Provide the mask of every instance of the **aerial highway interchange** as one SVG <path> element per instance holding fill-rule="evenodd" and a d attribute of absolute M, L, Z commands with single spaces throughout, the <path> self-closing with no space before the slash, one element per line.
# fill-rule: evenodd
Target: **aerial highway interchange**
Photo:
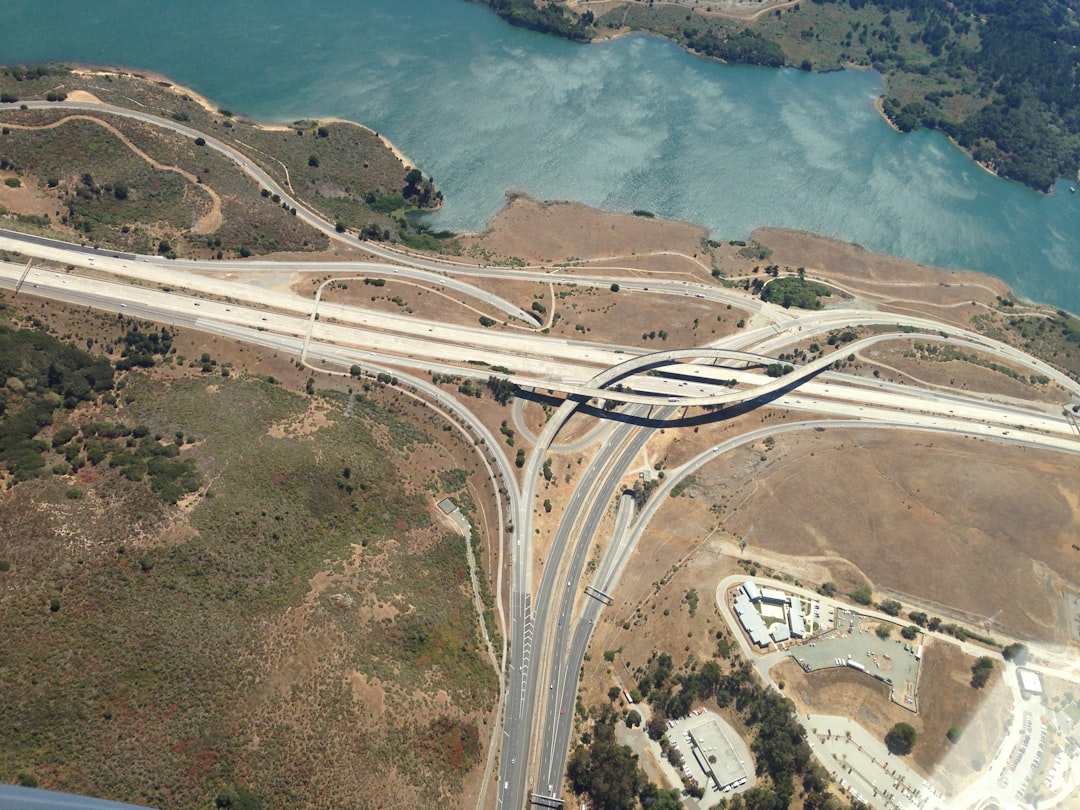
<path fill-rule="evenodd" d="M 1037 358 L 979 334 L 919 316 L 906 316 L 849 306 L 809 312 L 788 310 L 714 283 L 648 279 L 612 271 L 544 267 L 512 268 L 472 265 L 399 252 L 384 245 L 362 242 L 304 206 L 247 156 L 205 135 L 207 142 L 296 209 L 308 224 L 375 259 L 349 262 L 191 261 L 119 253 L 1 231 L 0 248 L 19 258 L 0 263 L 0 285 L 9 290 L 219 335 L 295 356 L 318 374 L 389 373 L 408 394 L 423 400 L 473 438 L 497 492 L 505 493 L 497 515 L 511 579 L 504 604 L 502 559 L 496 573 L 504 640 L 500 663 L 500 728 L 493 737 L 479 809 L 493 790 L 498 808 L 561 804 L 565 763 L 572 736 L 580 669 L 593 629 L 649 521 L 681 478 L 731 450 L 771 434 L 828 427 L 923 431 L 1080 455 L 1080 433 L 1061 407 L 1080 401 L 1080 384 Z M 651 352 L 636 346 L 564 339 L 546 334 L 534 314 L 484 288 L 487 279 L 608 288 L 617 283 L 623 295 L 653 296 L 675 307 L 688 296 L 751 313 L 747 328 L 697 348 Z M 902 385 L 831 369 L 835 360 L 875 344 L 914 339 L 951 344 L 1048 378 L 1064 391 L 1059 405 L 999 401 L 974 393 Z M 721 420 L 756 409 L 785 409 L 799 419 L 730 437 L 672 471 L 638 514 L 623 492 L 653 431 L 686 423 L 689 414 Z M 431 373 L 486 380 L 493 367 L 520 389 L 563 399 L 541 430 L 520 474 L 502 451 L 490 427 L 470 411 L 468 399 L 431 383 Z M 486 327 L 322 300 L 328 281 L 393 277 L 441 292 L 468 308 L 506 323 L 496 331 Z M 541 564 L 534 546 L 541 467 L 572 417 L 583 412 L 611 423 L 590 446 Z M 880 329 L 775 378 L 763 373 L 777 355 L 840 328 Z M 253 276 L 277 272 L 329 277 L 312 297 L 250 283 Z M 47 107 L 128 115 L 196 138 L 204 133 L 158 116 L 98 104 L 65 102 Z M 599 543 L 604 552 L 593 572 L 587 573 L 588 556 Z M 1080 682 L 1073 663 L 1058 660 L 1062 676 Z M 598 536 L 615 503 L 616 518 L 611 536 Z"/>

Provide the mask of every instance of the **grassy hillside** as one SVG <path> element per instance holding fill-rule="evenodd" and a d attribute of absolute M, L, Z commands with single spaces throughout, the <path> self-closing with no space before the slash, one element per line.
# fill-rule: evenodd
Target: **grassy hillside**
<path fill-rule="evenodd" d="M 52 412 L 53 421 L 36 435 L 45 464 L 19 482 L 10 476 L 0 506 L 0 675 L 5 697 L 0 713 L 0 779 L 166 807 L 208 807 L 218 800 L 254 807 L 432 807 L 458 801 L 466 775 L 480 761 L 495 696 L 495 676 L 480 650 L 462 540 L 434 522 L 433 500 L 445 491 L 433 460 L 467 453 L 415 419 L 383 389 L 359 393 L 347 417 L 344 393 L 327 392 L 308 397 L 264 376 L 228 372 L 228 361 L 185 361 L 173 347 L 152 367 L 117 372 L 114 388 Z M 191 494 L 155 492 L 151 477 L 125 474 L 142 446 L 169 447 L 194 477 Z M 114 364 L 127 345 L 120 330 L 114 344 L 100 340 Z"/>
<path fill-rule="evenodd" d="M 186 136 L 119 116 L 58 110 L 20 110 L 22 101 L 76 99 L 78 91 L 122 107 L 133 107 L 185 124 L 234 146 L 307 205 L 331 221 L 375 239 L 438 249 L 444 241 L 411 224 L 405 213 L 441 204 L 441 196 L 430 178 L 403 163 L 376 134 L 363 126 L 346 122 L 297 121 L 287 126 L 262 127 L 228 110 L 212 110 L 168 82 L 121 72 L 73 72 L 59 65 L 27 71 L 17 68 L 0 69 L 0 94 L 10 101 L 0 104 L 0 176 L 27 188 L 34 213 L 9 205 L 10 213 L 0 210 L 0 223 L 16 229 L 53 233 L 110 248 L 185 257 L 234 258 L 280 251 L 313 251 L 326 249 L 328 238 L 301 223 L 279 197 L 260 187 L 226 157 Z"/>

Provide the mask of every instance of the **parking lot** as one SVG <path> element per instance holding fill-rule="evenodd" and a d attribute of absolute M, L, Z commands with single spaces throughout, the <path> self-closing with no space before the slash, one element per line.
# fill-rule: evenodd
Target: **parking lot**
<path fill-rule="evenodd" d="M 706 789 L 702 805 L 710 806 L 717 797 L 740 792 L 754 785 L 753 761 L 745 744 L 733 729 L 716 714 L 702 709 L 696 714 L 678 721 L 669 721 L 668 740 L 683 758 L 683 774 Z"/>
<path fill-rule="evenodd" d="M 890 686 L 892 699 L 897 703 L 913 711 L 917 709 L 916 696 L 919 662 L 916 656 L 919 641 L 907 642 L 900 638 L 880 639 L 876 632 L 880 622 L 866 619 L 854 611 L 836 608 L 835 628 L 808 642 L 788 649 L 807 673 L 827 668 L 848 667 L 859 670 Z M 899 635 L 899 626 L 892 626 L 893 635 Z"/>

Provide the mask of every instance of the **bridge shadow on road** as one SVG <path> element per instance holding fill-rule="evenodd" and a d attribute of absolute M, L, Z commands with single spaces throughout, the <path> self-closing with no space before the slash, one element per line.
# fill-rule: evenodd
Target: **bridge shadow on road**
<path fill-rule="evenodd" d="M 822 369 L 808 376 L 772 392 L 728 405 L 710 406 L 707 410 L 691 415 L 677 416 L 679 412 L 686 413 L 686 408 L 667 402 L 658 402 L 644 415 L 600 408 L 584 400 L 583 396 L 573 395 L 567 398 L 579 402 L 577 412 L 594 418 L 651 428 L 667 428 L 692 427 L 724 421 L 746 414 L 774 401 L 778 398 L 797 389 L 803 382 L 814 378 L 826 369 Z M 517 396 L 528 401 L 556 407 L 562 404 L 563 399 L 534 391 L 518 389 Z"/>

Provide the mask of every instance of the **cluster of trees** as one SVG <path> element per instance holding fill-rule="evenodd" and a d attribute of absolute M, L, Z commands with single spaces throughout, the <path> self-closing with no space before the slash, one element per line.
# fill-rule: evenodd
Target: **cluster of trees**
<path fill-rule="evenodd" d="M 913 611 L 908 613 L 908 618 L 918 627 L 927 629 L 933 632 L 945 632 L 960 640 L 973 639 L 992 646 L 997 646 L 992 638 L 975 632 L 954 623 L 947 623 L 939 617 L 932 617 L 921 611 Z"/>
<path fill-rule="evenodd" d="M 795 717 L 794 703 L 780 695 L 761 686 L 747 663 L 739 660 L 727 673 L 717 660 L 706 661 L 699 668 L 686 672 L 675 672 L 672 659 L 667 653 L 656 653 L 639 672 L 637 690 L 653 708 L 646 730 L 652 739 L 660 740 L 667 730 L 666 719 L 687 716 L 694 705 L 712 699 L 721 709 L 732 706 L 755 735 L 751 747 L 757 758 L 756 767 L 758 776 L 768 776 L 768 784 L 762 784 L 742 795 L 743 806 L 755 810 L 778 810 L 789 806 L 796 793 L 796 778 L 801 779 L 805 807 L 822 809 L 841 806 L 828 792 L 829 778 L 826 771 L 811 760 L 811 750 Z"/>
<path fill-rule="evenodd" d="M 530 30 L 551 34 L 575 41 L 587 41 L 591 39 L 593 29 L 594 15 L 590 10 L 579 16 L 570 13 L 557 3 L 549 3 L 539 6 L 532 0 L 487 0 L 487 5 L 499 16 L 512 25 Z"/>
<path fill-rule="evenodd" d="M 489 376 L 485 384 L 495 400 L 501 405 L 506 405 L 513 399 L 517 392 L 517 386 L 509 380 L 503 377 Z"/>
<path fill-rule="evenodd" d="M 777 378 L 785 375 L 794 371 L 794 367 L 790 365 L 777 362 L 778 363 L 771 363 L 766 366 L 766 373 L 768 377 Z"/>
<path fill-rule="evenodd" d="M 123 371 L 134 367 L 149 368 L 155 365 L 158 357 L 163 357 L 171 351 L 173 334 L 167 328 L 163 327 L 158 331 L 142 332 L 136 323 L 125 335 L 123 339 L 124 347 L 121 351 L 121 358 L 116 365 L 117 369 Z"/>
<path fill-rule="evenodd" d="M 987 684 L 994 669 L 994 660 L 988 656 L 980 656 L 972 667 L 971 687 L 979 689 Z"/>
<path fill-rule="evenodd" d="M 917 736 L 916 730 L 910 724 L 901 722 L 894 725 L 891 730 L 887 733 L 884 740 L 887 747 L 890 752 L 895 755 L 905 755 L 910 753 L 914 746 Z"/>
<path fill-rule="evenodd" d="M 693 29 L 685 29 L 683 33 L 687 47 L 703 55 L 728 62 L 773 67 L 781 67 L 787 62 L 783 52 L 778 44 L 755 32 L 748 29 L 725 36 L 720 36 L 712 31 L 699 32 Z"/>
<path fill-rule="evenodd" d="M 1067 0 L 873 0 L 888 18 L 889 12 L 902 11 L 920 27 L 917 36 L 933 60 L 930 64 L 908 65 L 896 46 L 871 49 L 870 57 L 880 69 L 937 73 L 970 80 L 962 92 L 988 100 L 969 115 L 960 118 L 940 103 L 954 93 L 934 91 L 903 104 L 896 97 L 885 100 L 884 111 L 903 132 L 924 126 L 945 132 L 980 161 L 1004 175 L 1038 189 L 1048 189 L 1059 177 L 1073 174 L 1080 160 L 1080 63 L 1075 56 L 1080 43 L 1080 30 Z M 813 0 L 818 4 L 844 2 L 857 10 L 868 4 L 866 0 Z M 965 38 L 972 30 L 978 34 L 978 48 L 965 45 Z"/>
<path fill-rule="evenodd" d="M 131 481 L 147 480 L 151 490 L 168 503 L 175 503 L 183 494 L 196 490 L 201 482 L 193 461 L 179 459 L 182 433 L 171 443 L 163 443 L 146 428 L 102 423 L 86 423 L 79 428 L 65 423 L 53 431 L 51 443 L 39 438 L 43 430 L 56 422 L 58 414 L 109 393 L 114 387 L 115 369 L 107 357 L 95 356 L 39 330 L 14 330 L 0 326 L 0 376 L 8 382 L 0 392 L 0 460 L 19 482 L 43 473 L 49 451 L 62 456 L 55 471 L 63 472 L 106 462 Z M 172 344 L 170 331 L 143 333 L 134 328 L 124 337 L 126 366 L 153 364 L 153 354 L 165 354 Z"/>
<path fill-rule="evenodd" d="M 831 297 L 831 290 L 825 285 L 808 280 L 800 276 L 789 276 L 782 278 L 777 278 L 761 287 L 761 298 L 765 301 L 779 304 L 785 308 L 793 307 L 808 309 L 818 309 L 822 307 L 820 296 Z"/>
<path fill-rule="evenodd" d="M 568 761 L 567 771 L 573 790 L 578 794 L 588 794 L 591 806 L 603 810 L 634 810 L 639 806 L 648 810 L 680 810 L 683 806 L 677 790 L 662 790 L 649 781 L 637 763 L 637 757 L 629 747 L 616 743 L 614 732 L 617 716 L 611 706 L 600 706 L 598 717 L 589 735 L 589 744 L 578 745 Z"/>
<path fill-rule="evenodd" d="M 47 444 L 35 438 L 42 429 L 53 423 L 57 408 L 73 409 L 81 402 L 91 400 L 114 387 L 114 369 L 107 358 L 92 355 L 38 330 L 14 330 L 0 326 L 0 376 L 8 382 L 0 392 L 0 460 L 18 480 L 33 478 L 44 468 L 44 453 L 49 449 Z"/>
<path fill-rule="evenodd" d="M 405 176 L 405 185 L 402 191 L 403 198 L 413 203 L 419 208 L 436 207 L 441 204 L 443 198 L 441 192 L 437 190 L 431 178 L 425 178 L 419 169 L 411 168 Z"/>
<path fill-rule="evenodd" d="M 64 66 L 56 65 L 36 65 L 28 67 L 19 65 L 2 68 L 0 75 L 11 77 L 17 81 L 32 80 L 53 76 L 65 76 L 70 74 L 70 69 Z"/>

